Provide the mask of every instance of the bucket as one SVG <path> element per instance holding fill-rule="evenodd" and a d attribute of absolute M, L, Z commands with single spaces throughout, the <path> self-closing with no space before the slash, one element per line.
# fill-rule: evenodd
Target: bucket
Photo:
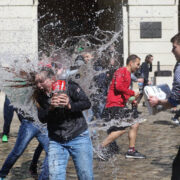
<path fill-rule="evenodd" d="M 153 107 L 150 104 L 148 100 L 149 96 L 155 96 L 159 99 L 162 100 L 167 99 L 170 95 L 171 91 L 168 85 L 166 84 L 160 84 L 162 85 L 154 86 L 145 86 L 144 89 L 144 97 L 146 106 L 148 109 L 150 115 L 154 115 L 159 112 L 164 110 L 164 107 L 161 105 L 157 105 Z"/>

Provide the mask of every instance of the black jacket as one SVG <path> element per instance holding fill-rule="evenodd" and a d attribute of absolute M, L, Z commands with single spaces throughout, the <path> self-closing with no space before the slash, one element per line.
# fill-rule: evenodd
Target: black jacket
<path fill-rule="evenodd" d="M 82 114 L 82 111 L 90 108 L 91 104 L 88 98 L 84 92 L 77 83 L 74 82 L 70 80 L 68 83 L 68 89 L 67 93 L 70 98 L 71 109 L 61 108 L 56 108 L 52 110 L 49 110 L 50 104 L 49 105 L 50 98 L 51 97 L 49 97 L 43 93 L 39 94 L 38 99 L 38 101 L 42 108 L 39 111 L 39 117 L 43 122 L 47 122 L 49 137 L 54 140 L 61 143 L 66 142 L 73 139 L 74 138 L 79 135 L 87 129 L 87 124 Z"/>
<path fill-rule="evenodd" d="M 147 63 L 148 62 L 143 62 L 140 69 L 141 77 L 144 78 L 144 86 L 146 86 L 147 85 L 149 80 L 148 81 L 149 77 L 149 72 L 152 71 L 152 65 Z"/>

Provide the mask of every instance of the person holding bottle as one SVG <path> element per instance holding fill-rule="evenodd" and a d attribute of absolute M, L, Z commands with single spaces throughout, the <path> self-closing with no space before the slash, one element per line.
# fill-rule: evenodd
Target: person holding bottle
<path fill-rule="evenodd" d="M 38 89 L 39 89 L 39 93 L 36 99 L 40 106 L 41 107 L 40 118 L 43 122 L 47 122 L 48 131 L 49 139 L 50 137 L 48 158 L 49 164 L 49 178 L 52 180 L 62 180 L 66 179 L 66 169 L 69 157 L 71 156 L 75 165 L 76 170 L 78 179 L 83 180 L 93 180 L 93 152 L 92 143 L 89 135 L 88 128 L 87 124 L 83 116 L 82 111 L 86 109 L 90 108 L 91 104 L 89 100 L 84 92 L 79 85 L 71 80 L 67 79 L 68 83 L 66 93 L 53 93 L 52 84 L 56 83 L 57 79 L 56 79 L 55 75 L 51 69 L 42 69 L 40 73 L 36 75 L 35 82 Z"/>

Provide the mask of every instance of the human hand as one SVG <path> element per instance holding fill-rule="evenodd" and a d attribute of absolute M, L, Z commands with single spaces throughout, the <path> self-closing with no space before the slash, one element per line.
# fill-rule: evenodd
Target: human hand
<path fill-rule="evenodd" d="M 62 94 L 54 93 L 52 98 L 51 99 L 51 106 L 56 107 L 63 106 L 64 107 L 68 107 L 69 110 L 71 107 L 69 102 L 70 102 L 68 95 L 63 93 Z"/>
<path fill-rule="evenodd" d="M 157 105 L 159 101 L 159 99 L 155 96 L 150 96 L 148 99 L 149 102 L 152 107 Z"/>
<path fill-rule="evenodd" d="M 141 92 L 135 92 L 135 99 L 137 99 L 139 97 L 140 93 Z"/>

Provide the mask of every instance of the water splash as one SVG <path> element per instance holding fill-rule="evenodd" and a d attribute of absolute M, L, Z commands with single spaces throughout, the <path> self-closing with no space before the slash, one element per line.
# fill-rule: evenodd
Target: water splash
<path fill-rule="evenodd" d="M 94 34 L 87 34 L 79 36 L 72 36 L 65 39 L 63 43 L 61 41 L 61 47 L 58 46 L 57 48 L 55 44 L 50 44 L 46 41 L 49 37 L 44 38 L 44 40 L 42 35 L 39 43 L 43 44 L 47 44 L 46 48 L 40 49 L 41 51 L 39 56 L 39 60 L 44 64 L 48 64 L 54 62 L 62 64 L 66 68 L 70 69 L 71 67 L 75 65 L 75 60 L 79 54 L 82 56 L 87 52 L 91 53 L 94 58 L 80 66 L 78 70 L 79 78 L 75 75 L 70 77 L 79 84 L 84 90 L 91 100 L 92 104 L 94 104 L 94 101 L 100 101 L 102 96 L 97 96 L 101 93 L 98 92 L 98 88 L 94 80 L 94 77 L 99 75 L 102 73 L 106 73 L 110 70 L 111 66 L 118 67 L 122 64 L 122 54 L 120 54 L 118 48 L 120 41 L 123 27 L 118 32 L 110 31 L 104 31 L 97 27 Z M 35 124 L 43 131 L 42 125 L 38 119 L 37 112 L 37 108 L 32 98 L 32 95 L 34 91 L 33 76 L 39 72 L 39 63 L 37 59 L 32 59 L 28 60 L 24 57 L 19 57 L 15 58 L 8 54 L 3 55 L 5 56 L 1 56 L 0 67 L 0 77 L 1 79 L 0 84 L 3 90 L 8 96 L 13 106 L 22 110 L 25 112 L 25 116 L 31 116 L 35 119 Z M 105 122 L 97 117 L 96 120 L 89 123 L 91 131 L 95 130 L 99 131 L 100 130 L 106 131 L 109 127 L 114 125 L 119 126 L 119 125 L 124 126 L 128 124 L 120 124 L 120 122 L 116 120 L 113 120 L 109 122 Z M 56 17 L 47 24 L 42 28 L 41 29 L 43 32 L 43 28 L 47 31 L 50 29 L 56 29 L 61 28 L 62 24 L 61 20 L 58 20 L 58 15 L 52 13 L 54 12 L 47 12 L 42 16 L 40 17 L 39 21 L 45 20 L 47 16 Z M 102 11 L 97 11 L 96 16 L 100 16 L 105 10 L 100 10 Z M 56 38 L 59 40 L 61 38 L 61 34 L 57 34 Z M 101 65 L 101 70 L 95 69 Z M 80 48 L 84 49 L 81 51 L 77 50 Z M 94 95 L 97 97 L 94 99 Z M 98 142 L 96 145 L 100 144 Z"/>

